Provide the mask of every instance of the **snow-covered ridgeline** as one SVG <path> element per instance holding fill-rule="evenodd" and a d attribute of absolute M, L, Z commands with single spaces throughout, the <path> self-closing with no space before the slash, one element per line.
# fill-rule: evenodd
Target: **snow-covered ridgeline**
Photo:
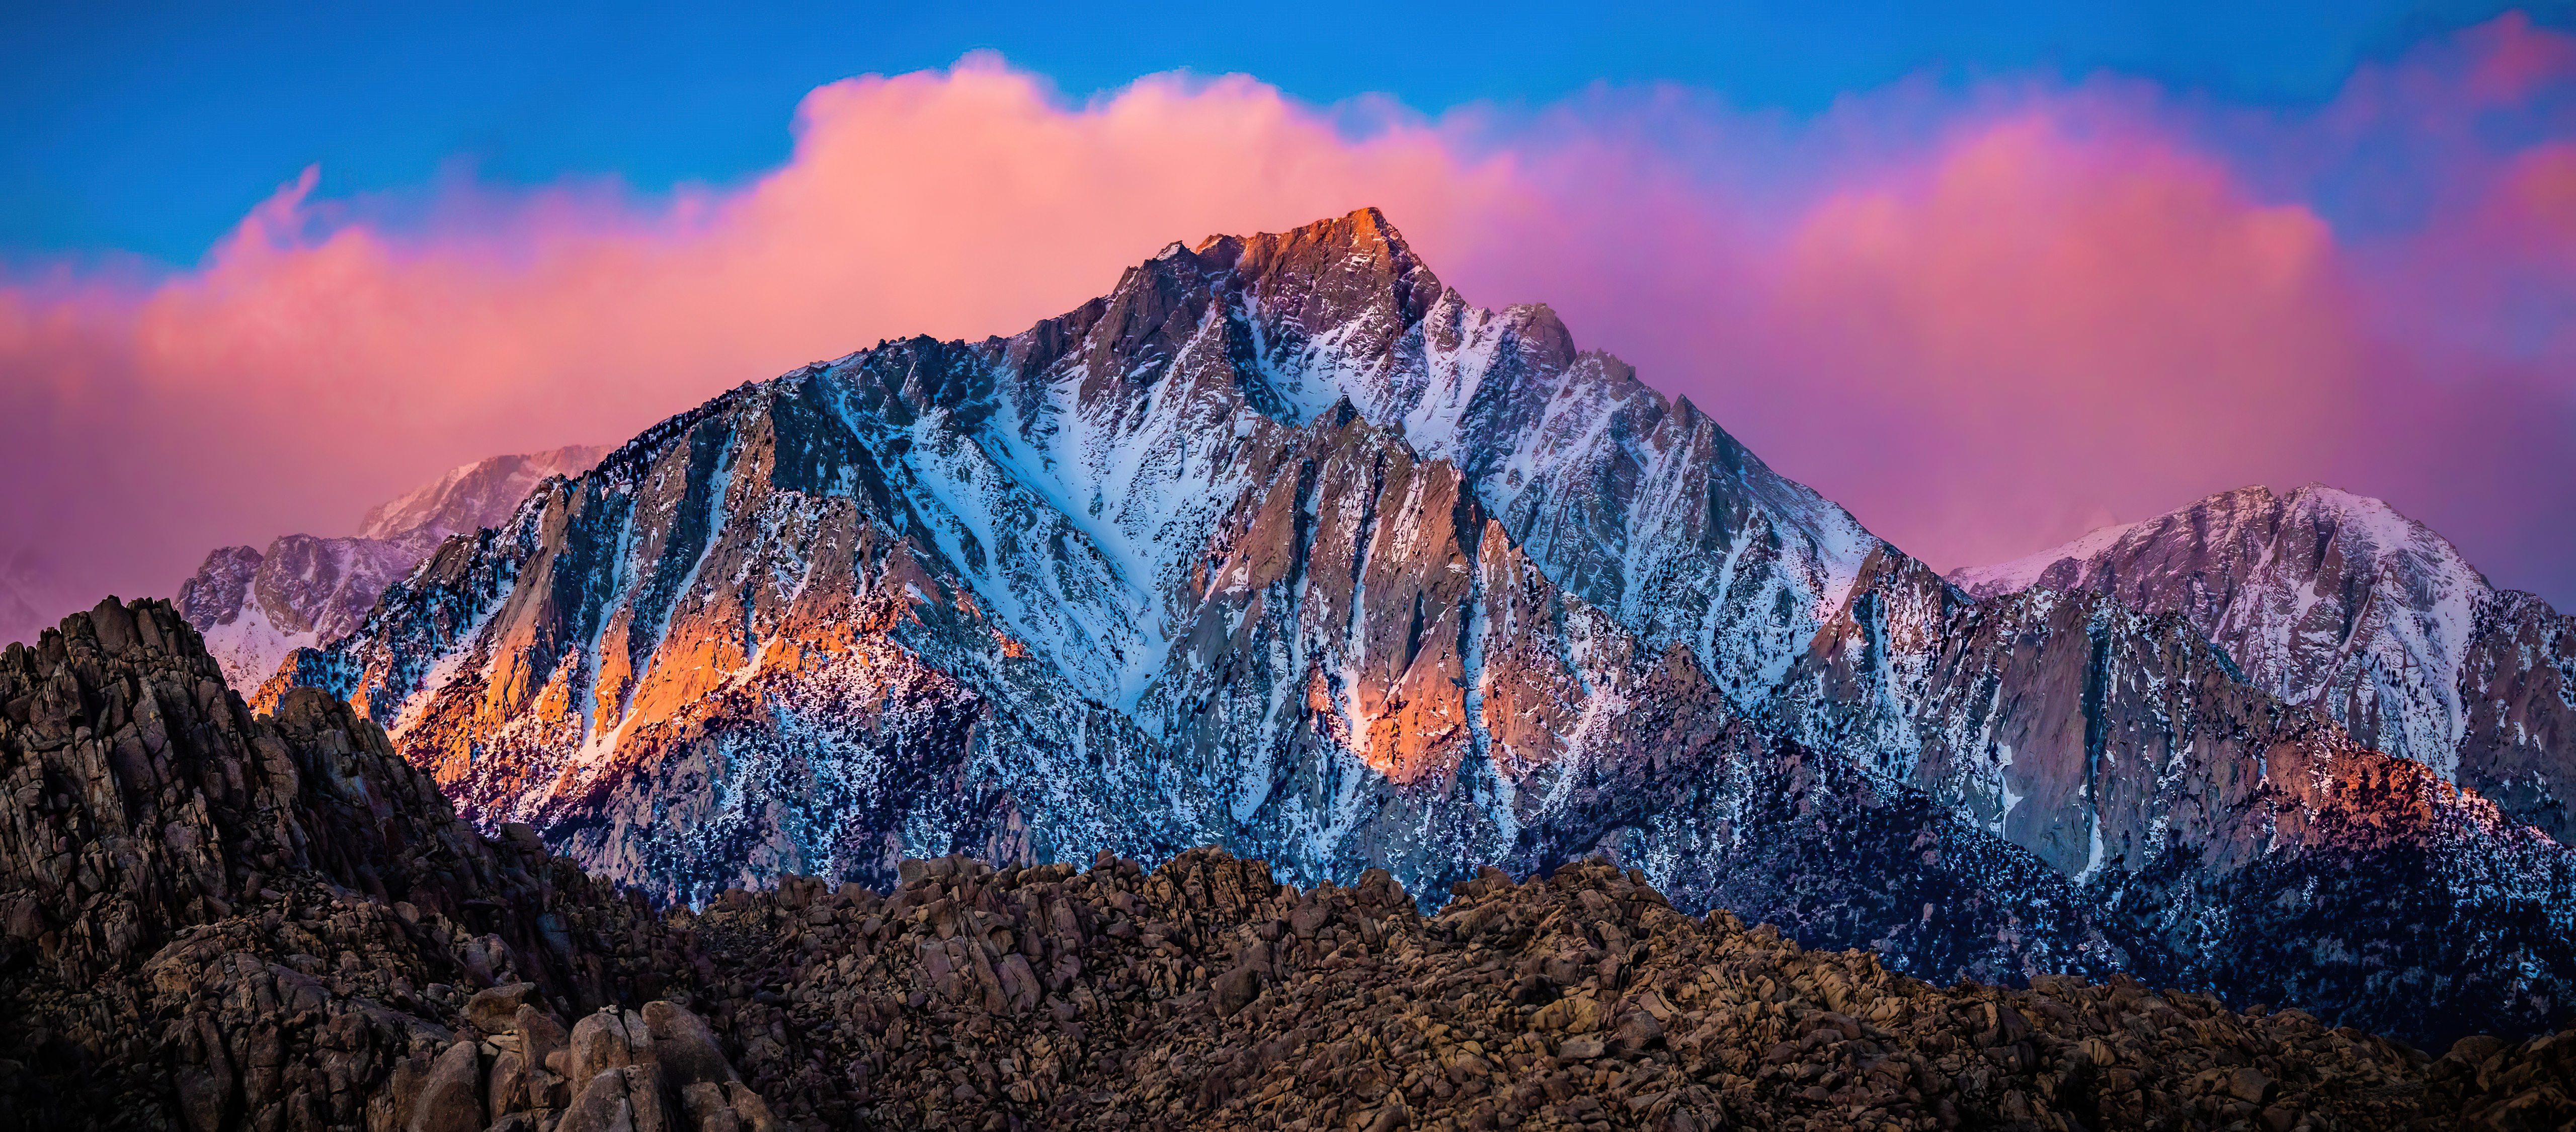
<path fill-rule="evenodd" d="M 2093 532 L 2071 543 L 2006 563 L 1954 572 L 1951 580 L 1981 597 L 2032 589 L 2099 592 L 2137 610 L 2179 613 L 2230 657 L 2250 681 L 2286 700 L 2323 710 L 2369 745 L 2425 764 L 2444 778 L 2489 793 L 2523 819 L 2566 835 L 2565 790 L 2576 776 L 2576 705 L 2564 675 L 2576 646 L 2565 620 L 2532 597 L 2494 589 L 2446 539 L 2378 500 L 2313 483 L 2281 495 L 2259 486 L 2223 492 L 2164 516 Z"/>

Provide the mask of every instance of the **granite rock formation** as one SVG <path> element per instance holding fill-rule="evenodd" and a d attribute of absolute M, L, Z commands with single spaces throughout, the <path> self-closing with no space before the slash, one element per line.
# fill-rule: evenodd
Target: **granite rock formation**
<path fill-rule="evenodd" d="M 198 635 L 167 603 L 110 601 L 0 658 L 0 1114 L 27 1127 L 485 1129 L 486 1076 L 508 1077 L 510 1036 L 520 1078 L 547 1089 L 529 1033 L 596 1006 L 654 999 L 673 978 L 657 961 L 682 946 L 647 905 L 547 854 L 524 827 L 490 840 L 459 819 L 428 777 L 400 759 L 373 725 L 327 695 L 298 692 L 257 718 L 226 685 Z M 506 983 L 523 1010 L 492 1011 L 489 996 Z"/>
<path fill-rule="evenodd" d="M 532 454 L 497 456 L 459 467 L 399 498 L 370 508 L 354 537 L 327 538 L 301 534 L 280 536 L 262 550 L 247 546 L 218 547 L 177 591 L 176 608 L 203 634 L 230 684 L 254 688 L 296 649 L 336 640 L 356 630 L 384 590 L 416 568 L 446 537 L 505 522 L 533 488 L 549 476 L 577 475 L 595 464 L 605 448 L 574 446 Z"/>
<path fill-rule="evenodd" d="M 1725 912 L 1682 916 L 1633 871 L 1591 860 L 1518 884 L 1496 871 L 1456 885 L 1450 903 L 1430 917 L 1381 870 L 1351 886 L 1279 887 L 1263 863 L 1195 849 L 1150 872 L 1122 859 L 996 871 L 967 857 L 912 863 L 892 895 L 793 878 L 771 893 L 727 892 L 700 920 L 702 937 L 740 946 L 719 996 L 769 991 L 775 1004 L 747 1015 L 774 1037 L 746 1065 L 819 1067 L 793 1104 L 831 1126 L 947 1128 L 1566 1129 L 2344 1129 L 2553 1128 L 2576 1115 L 2562 1084 L 2576 1057 L 2564 1035 L 2516 1044 L 2483 1035 L 2462 1039 L 2440 1058 L 2293 1010 L 2232 1010 L 2215 998 L 2114 977 L 2102 983 L 2045 975 L 2023 990 L 1965 983 L 1943 989 L 1895 974 L 1864 951 L 1817 952 Z"/>
<path fill-rule="evenodd" d="M 1582 860 L 1520 883 L 1487 868 L 1431 916 L 1383 870 L 1302 891 L 1219 849 L 1189 849 L 1152 871 L 1123 858 L 999 869 L 969 857 L 900 860 L 886 891 L 789 875 L 768 891 L 723 890 L 701 910 L 656 907 L 548 854 L 525 826 L 488 840 L 464 823 L 361 714 L 307 690 L 254 718 L 222 684 L 197 635 L 165 603 L 106 603 L 0 660 L 0 1122 L 35 1128 L 784 1132 L 788 1129 L 1768 1129 L 2546 1129 L 2576 1118 L 2563 1084 L 2576 1063 L 2570 1038 L 2463 1038 L 2440 1058 L 2293 1010 L 2233 1009 L 2205 994 L 2045 975 L 2023 989 L 1916 982 L 1861 951 L 1818 952 L 1727 912 L 1683 916 L 1634 869 Z"/>
<path fill-rule="evenodd" d="M 1291 232 L 1169 246 L 1101 299 L 1007 339 L 892 342 L 729 392 L 646 431 L 580 478 L 543 484 L 504 525 L 449 541 L 346 638 L 290 658 L 256 702 L 314 686 L 351 701 L 486 829 L 524 821 L 556 850 L 620 882 L 693 903 L 792 873 L 887 886 L 899 860 L 964 851 L 1005 866 L 1088 859 L 1101 850 L 1154 861 L 1213 843 L 1309 884 L 1383 868 L 1414 892 L 1437 892 L 1486 863 L 1525 874 L 1606 851 L 1692 910 L 1728 906 L 1818 946 L 1867 946 L 1915 977 L 1996 980 L 2125 969 L 2282 1001 L 2428 1040 L 2476 1027 L 2523 1033 L 2563 1025 L 2576 1005 L 2576 858 L 2483 799 L 2355 741 L 2324 714 L 2256 687 L 2182 618 L 2141 615 L 2098 593 L 1977 601 L 1753 456 L 1691 404 L 1661 398 L 1612 357 L 1581 351 L 1545 307 L 1478 310 L 1437 280 L 1379 214 L 1368 210 Z M 2393 894 L 2351 880 L 2364 864 L 2429 881 Z"/>
<path fill-rule="evenodd" d="M 2250 682 L 2290 702 L 2317 707 L 2367 745 L 2416 760 L 2562 842 L 2576 841 L 2576 815 L 2568 809 L 2576 779 L 2576 622 L 2531 594 L 2494 588 L 2442 537 L 2377 500 L 2312 483 L 2281 496 L 2259 485 L 2221 493 L 2159 518 L 2095 531 L 2076 541 L 2007 563 L 1955 572 L 1951 579 L 1980 597 L 2033 589 L 2098 592 L 2145 613 L 2178 613 L 2230 656 Z"/>
<path fill-rule="evenodd" d="M 2316 709 L 2287 704 L 2252 685 L 2178 614 L 2142 615 L 2099 595 L 2041 590 L 1968 602 L 1916 563 L 1866 575 L 1852 608 L 1820 634 L 1780 692 L 1782 727 L 1819 749 L 1877 753 L 1868 770 L 1927 792 L 1939 806 L 2040 857 L 2142 976 L 2253 1001 L 2296 1003 L 2347 1024 L 2442 1042 L 2480 1026 L 2527 1030 L 2560 1025 L 2576 971 L 2576 865 L 2566 847 L 2417 763 L 2365 748 Z"/>

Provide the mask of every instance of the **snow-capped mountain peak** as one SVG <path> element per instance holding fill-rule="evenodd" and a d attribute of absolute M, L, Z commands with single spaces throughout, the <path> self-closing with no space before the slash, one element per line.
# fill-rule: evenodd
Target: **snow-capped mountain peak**
<path fill-rule="evenodd" d="M 279 536 L 263 550 L 247 546 L 217 547 L 178 589 L 175 607 L 204 636 L 206 645 L 234 686 L 254 689 L 297 649 L 331 642 L 355 630 L 386 587 L 410 572 L 445 538 L 505 522 L 536 485 L 549 476 L 581 474 L 607 451 L 597 446 L 570 446 L 533 454 L 496 456 L 458 467 L 400 497 L 369 509 L 353 537 L 331 538 L 300 534 Z"/>
<path fill-rule="evenodd" d="M 2178 612 L 2229 655 L 2251 681 L 2291 702 L 2316 706 L 2373 746 L 2423 762 L 2444 777 L 2487 793 L 2522 818 L 2564 837 L 2571 833 L 2564 804 L 2576 782 L 2576 754 L 2560 736 L 2576 736 L 2576 706 L 2567 695 L 2576 666 L 2567 620 L 2530 595 L 2496 590 L 2445 538 L 2378 499 L 2311 482 L 2282 495 L 2257 485 L 2219 493 L 2164 516 L 2089 533 L 2079 540 L 2014 561 L 1953 572 L 1951 579 L 1972 594 L 1987 597 L 2029 589 L 2100 592 L 2142 612 Z"/>
<path fill-rule="evenodd" d="M 2492 902 L 2564 900 L 2565 856 L 2470 797 L 2253 687 L 2187 625 L 2088 594 L 1971 599 L 1607 354 L 1583 351 L 1548 307 L 1478 308 L 1437 279 L 1378 212 L 1365 210 L 1290 231 L 1163 247 L 1096 300 L 1007 338 L 893 341 L 725 393 L 647 430 L 581 477 L 544 484 L 503 524 L 448 540 L 342 640 L 298 654 L 260 694 L 323 686 L 361 706 L 480 823 L 524 821 L 593 870 L 690 900 L 790 872 L 883 881 L 897 858 L 966 850 L 999 862 L 1086 859 L 1101 849 L 1150 858 L 1213 842 L 1302 878 L 1347 880 L 1378 866 L 1426 894 L 1488 862 L 1523 872 L 1596 852 L 1616 854 L 1681 902 L 1775 920 L 1818 945 L 1874 947 L 1919 974 L 1986 978 L 2123 963 L 2197 978 L 2337 980 L 2306 962 L 2237 964 L 2233 929 L 2303 940 L 2352 911 L 2343 891 L 2313 888 L 2366 844 L 2387 867 L 2488 868 L 2489 882 L 2443 890 L 2427 915 L 2497 930 L 2372 937 L 2390 963 L 2456 970 L 2501 947 L 2543 954 L 2533 1002 L 2576 984 L 2566 939 L 2533 941 Z"/>

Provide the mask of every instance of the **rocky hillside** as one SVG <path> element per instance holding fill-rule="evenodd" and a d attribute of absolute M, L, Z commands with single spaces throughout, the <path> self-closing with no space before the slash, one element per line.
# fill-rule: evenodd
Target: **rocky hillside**
<path fill-rule="evenodd" d="M 256 719 L 227 686 L 199 636 L 167 603 L 110 601 L 0 655 L 0 935 L 0 1110 L 31 1127 L 385 1127 L 375 1110 L 395 1105 L 457 1040 L 458 1011 L 472 988 L 525 978 L 559 1014 L 660 993 L 648 948 L 665 937 L 647 907 L 545 854 L 525 829 L 492 841 L 458 818 L 430 780 L 395 755 L 378 729 L 331 697 L 300 692 Z"/>
<path fill-rule="evenodd" d="M 1152 871 L 1122 858 L 999 870 L 968 857 L 900 861 L 885 891 L 788 875 L 768 892 L 723 891 L 702 911 L 655 908 L 546 853 L 523 826 L 488 840 L 463 823 L 364 717 L 308 690 L 253 718 L 221 683 L 199 637 L 165 604 L 107 602 L 0 659 L 0 1122 L 33 1128 L 782 1132 L 789 1128 L 1533 1129 L 2150 1128 L 2404 1129 L 2553 1127 L 2576 1116 L 2558 1085 L 2576 1068 L 2569 1039 L 2464 1039 L 2439 1058 L 2292 1010 L 2232 1009 L 2216 999 L 2137 983 L 2042 977 L 2027 989 L 1915 982 L 1863 952 L 1816 952 L 1728 913 L 1681 915 L 1633 869 L 1580 861 L 1519 883 L 1492 869 L 1459 884 L 1434 916 L 1382 871 L 1302 891 L 1219 849 L 1187 850 Z"/>
<path fill-rule="evenodd" d="M 2315 706 L 2370 746 L 2416 760 L 2564 842 L 2576 840 L 2576 817 L 2567 804 L 2576 781 L 2576 623 L 2529 594 L 2495 589 L 2445 539 L 2379 501 L 2312 483 L 2282 496 L 2258 486 L 2220 493 L 2165 516 L 2094 532 L 2074 542 L 2011 562 L 1957 572 L 1952 579 L 1975 595 L 1988 596 L 2036 588 L 2100 593 L 2145 613 L 2177 613 L 2230 656 L 2250 682 L 2292 703 Z"/>
<path fill-rule="evenodd" d="M 2154 971 L 2412 1034 L 2560 1026 L 2576 1003 L 2576 871 L 2565 848 L 2500 815 L 2491 803 L 2355 742 L 2326 716 L 2255 687 L 2183 619 L 2141 616 L 2100 595 L 1977 602 L 1763 463 L 1687 402 L 1664 400 L 1613 358 L 1582 352 L 1545 307 L 1480 310 L 1440 283 L 1378 214 L 1367 211 L 1291 232 L 1169 246 L 1098 301 L 1005 340 L 893 342 L 728 393 L 645 432 L 579 479 L 545 485 L 505 525 L 447 543 L 348 638 L 299 655 L 258 697 L 318 686 L 355 703 L 487 829 L 525 821 L 551 846 L 620 881 L 693 902 L 792 873 L 889 885 L 897 860 L 959 851 L 1018 865 L 1222 846 L 1306 884 L 1382 868 L 1415 892 L 1438 892 L 1487 863 L 1523 874 L 1606 851 L 1690 910 L 1729 906 L 1817 946 L 1867 946 L 1916 977 L 2012 980 L 2043 972 Z M 2429 880 L 2395 895 L 2348 881 L 2363 863 Z"/>
<path fill-rule="evenodd" d="M 579 474 L 595 464 L 606 449 L 578 445 L 534 454 L 493 457 L 460 467 L 398 499 L 370 508 L 354 537 L 326 538 L 300 534 L 277 537 L 264 551 L 248 546 L 218 547 L 177 591 L 177 609 L 202 633 L 231 684 L 250 689 L 266 678 L 296 649 L 336 640 L 354 631 L 387 587 L 407 574 L 448 536 L 505 522 L 537 483 L 551 476 Z"/>

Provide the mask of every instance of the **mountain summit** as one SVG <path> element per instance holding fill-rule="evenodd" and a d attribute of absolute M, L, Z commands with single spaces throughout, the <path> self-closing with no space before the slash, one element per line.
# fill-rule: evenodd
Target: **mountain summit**
<path fill-rule="evenodd" d="M 233 686 L 253 689 L 298 648 L 333 641 L 355 630 L 387 587 L 416 567 L 446 537 L 505 522 L 539 481 L 554 475 L 578 474 L 595 464 L 607 449 L 591 446 L 571 446 L 533 454 L 492 457 L 456 468 L 400 498 L 369 509 L 355 537 L 279 536 L 264 551 L 248 546 L 222 547 L 210 552 L 197 572 L 179 586 L 176 608 L 200 632 Z"/>
<path fill-rule="evenodd" d="M 1729 907 L 1818 945 L 1871 947 L 1905 970 L 1942 979 L 2120 968 L 2319 1009 L 2380 1028 L 2539 1026 L 2576 1003 L 2569 854 L 2477 797 L 2353 740 L 2325 716 L 2250 686 L 2191 626 L 2087 594 L 1973 600 L 1608 355 L 1582 351 L 1547 307 L 1476 308 L 1438 280 L 1377 211 L 1284 232 L 1173 245 L 1126 272 L 1108 295 L 1005 339 L 894 341 L 729 392 L 649 429 L 576 479 L 547 482 L 496 528 L 450 539 L 344 639 L 291 657 L 260 698 L 318 685 L 352 701 L 486 828 L 524 820 L 552 847 L 624 882 L 694 901 L 792 872 L 890 884 L 899 859 L 964 851 L 997 863 L 1087 860 L 1102 850 L 1152 860 L 1213 843 L 1302 879 L 1347 881 L 1382 867 L 1417 894 L 1466 880 L 1481 863 L 1529 873 L 1598 853 L 1632 864 L 1680 905 Z M 2347 882 L 2356 867 L 2429 879 L 2402 910 Z M 2429 1006 L 2478 1003 L 2428 1024 Z"/>
<path fill-rule="evenodd" d="M 2378 500 L 2311 483 L 2281 496 L 2259 485 L 2216 494 L 2165 516 L 2093 532 L 2068 544 L 2006 563 L 1954 572 L 1951 579 L 1979 597 L 2040 589 L 2099 592 L 2141 612 L 2179 614 L 2232 658 L 2252 683 L 2290 702 L 2318 707 L 2365 743 L 2419 761 L 2563 842 L 2576 841 L 2576 659 L 2576 622 L 2530 594 L 2493 588 L 2444 538 Z"/>

